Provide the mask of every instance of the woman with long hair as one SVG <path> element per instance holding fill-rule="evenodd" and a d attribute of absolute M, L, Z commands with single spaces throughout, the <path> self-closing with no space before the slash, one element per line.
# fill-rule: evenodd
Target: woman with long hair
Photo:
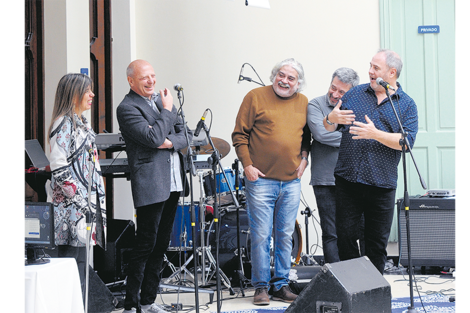
<path fill-rule="evenodd" d="M 97 244 L 105 248 L 106 217 L 104 185 L 99 164 L 95 142 L 96 135 L 87 119 L 81 114 L 91 108 L 94 95 L 92 91 L 92 81 L 87 75 L 72 73 L 63 76 L 57 86 L 53 111 L 48 140 L 50 144 L 51 188 L 53 193 L 55 236 L 55 242 L 58 247 L 58 257 L 71 257 L 76 258 L 80 276 L 83 297 L 85 300 L 86 246 L 88 240 L 91 246 Z M 87 238 L 86 223 L 86 213 L 91 213 L 91 219 L 92 223 L 91 236 Z"/>

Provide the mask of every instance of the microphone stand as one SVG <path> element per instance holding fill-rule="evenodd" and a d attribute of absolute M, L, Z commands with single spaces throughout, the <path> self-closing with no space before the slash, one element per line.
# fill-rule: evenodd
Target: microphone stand
<path fill-rule="evenodd" d="M 244 63 L 241 68 L 240 73 L 238 79 L 238 83 L 245 80 L 251 82 L 253 82 L 262 86 L 265 86 L 264 82 L 262 80 L 256 71 L 251 64 L 247 63 L 245 63 Z M 258 77 L 260 79 L 261 83 L 258 82 L 253 80 L 252 78 L 248 77 L 242 75 L 244 67 L 247 64 L 253 69 L 253 70 Z"/>
<path fill-rule="evenodd" d="M 88 209 L 85 213 L 86 223 L 86 262 L 85 267 L 86 265 L 85 284 L 85 313 L 89 312 L 88 311 L 88 304 L 89 282 L 89 255 L 91 235 L 92 222 L 91 203 L 91 194 L 92 178 L 95 167 L 94 164 L 95 160 L 94 159 L 94 153 L 92 145 L 89 151 L 89 166 L 88 189 Z M 95 191 L 98 192 L 98 190 Z"/>
<path fill-rule="evenodd" d="M 236 221 L 237 219 L 237 245 L 239 262 L 238 263 L 238 270 L 234 271 L 238 274 L 237 275 L 239 282 L 241 292 L 243 297 L 245 297 L 244 288 L 245 290 L 245 282 L 248 279 L 244 275 L 243 260 L 240 241 L 240 220 L 239 211 L 241 206 L 237 204 L 236 208 L 237 216 Z M 235 159 L 232 167 L 235 171 L 235 181 L 236 199 L 239 199 L 239 160 Z"/>
<path fill-rule="evenodd" d="M 184 163 L 190 172 L 191 173 L 189 181 L 190 185 L 190 204 L 191 218 L 192 238 L 194 238 L 193 243 L 193 259 L 195 272 L 194 275 L 195 305 L 195 309 L 196 313 L 199 313 L 199 288 L 198 284 L 197 263 L 197 242 L 196 238 L 197 234 L 196 229 L 196 218 L 194 206 L 193 189 L 193 178 L 196 174 L 196 172 L 193 158 L 193 154 L 190 143 L 188 131 L 186 126 L 185 117 L 182 106 L 183 106 L 181 99 L 181 90 L 177 89 L 177 94 L 180 104 L 180 114 L 182 119 L 185 135 L 187 142 L 187 159 Z M 185 175 L 186 178 L 186 169 L 184 169 Z M 184 182 L 183 187 L 184 189 Z"/>
<path fill-rule="evenodd" d="M 306 243 L 306 253 L 307 257 L 310 256 L 309 251 L 309 241 L 308 224 L 309 224 L 308 220 L 312 215 L 312 210 L 307 206 L 303 212 L 302 210 L 300 214 L 305 215 L 305 225 Z"/>
<path fill-rule="evenodd" d="M 215 228 L 216 254 L 215 258 L 216 262 L 216 280 L 217 302 L 217 313 L 220 313 L 221 307 L 221 271 L 219 267 L 219 238 L 220 232 L 218 199 L 217 194 L 214 198 L 214 218 Z M 212 165 L 212 170 L 215 175 L 217 169 L 217 165 L 222 169 L 223 169 L 220 161 L 221 157 L 219 152 L 215 146 L 209 133 L 209 130 L 204 122 L 202 126 L 205 132 L 209 142 L 214 152 L 212 153 L 211 157 L 208 158 L 208 162 Z M 231 195 L 236 207 L 239 207 L 238 201 L 235 196 L 230 184 L 227 183 Z M 215 178 L 212 182 L 212 186 L 213 190 L 216 190 L 216 182 Z M 224 171 L 222 170 L 222 174 L 227 182 L 229 181 Z M 229 281 L 224 274 L 224 279 L 228 285 Z M 235 294 L 234 293 L 231 287 L 230 287 L 231 294 Z"/>
<path fill-rule="evenodd" d="M 423 189 L 427 189 L 426 184 L 421 175 L 418 168 L 413 155 L 411 149 L 407 136 L 408 135 L 404 130 L 392 100 L 389 93 L 388 88 L 385 88 L 385 91 L 390 103 L 397 121 L 399 125 L 402 136 L 400 140 L 400 144 L 402 148 L 403 162 L 404 193 L 405 216 L 407 237 L 408 253 L 409 275 L 410 297 L 410 305 L 408 308 L 407 313 L 415 313 L 417 312 L 414 307 L 413 290 L 412 280 L 413 274 L 413 269 L 411 255 L 411 242 L 410 235 L 409 212 L 410 200 L 409 200 L 407 180 L 406 153 L 406 147 L 410 148 L 409 149 L 410 155 L 413 161 L 415 167 L 417 171 Z"/>

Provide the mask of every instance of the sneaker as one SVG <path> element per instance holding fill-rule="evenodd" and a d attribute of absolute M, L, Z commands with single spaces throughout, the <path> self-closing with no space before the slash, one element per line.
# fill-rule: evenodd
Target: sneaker
<path fill-rule="evenodd" d="M 270 302 L 268 293 L 268 289 L 265 287 L 263 288 L 256 288 L 253 301 L 253 304 L 258 305 L 269 305 Z"/>
<path fill-rule="evenodd" d="M 142 305 L 141 307 L 142 313 L 165 313 L 169 312 L 160 305 L 156 303 L 153 303 L 149 305 Z"/>
<path fill-rule="evenodd" d="M 290 289 L 288 285 L 284 286 L 279 290 L 277 291 L 273 291 L 273 294 L 272 299 L 277 301 L 281 301 L 289 303 L 293 302 L 297 297 L 296 293 L 295 295 Z"/>
<path fill-rule="evenodd" d="M 136 313 L 137 312 L 135 308 L 131 308 L 130 310 L 125 310 L 121 313 Z"/>

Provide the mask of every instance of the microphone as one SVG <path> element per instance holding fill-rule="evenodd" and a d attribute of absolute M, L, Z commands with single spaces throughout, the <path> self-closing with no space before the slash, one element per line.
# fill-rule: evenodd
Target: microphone
<path fill-rule="evenodd" d="M 247 77 L 240 75 L 239 80 L 239 82 L 245 80 L 251 82 L 252 82 L 252 78 L 248 77 Z"/>
<path fill-rule="evenodd" d="M 237 84 L 238 83 L 239 85 L 240 81 L 244 80 L 244 77 L 242 75 L 244 68 L 244 67 L 246 63 L 244 63 L 241 68 L 238 80 Z"/>
<path fill-rule="evenodd" d="M 92 144 L 90 144 L 85 146 L 85 150 L 88 151 L 88 152 L 90 156 L 89 155 L 89 160 L 95 162 L 95 159 L 94 150 L 92 146 Z"/>
<path fill-rule="evenodd" d="M 175 91 L 182 91 L 183 89 L 182 85 L 178 83 L 174 85 L 174 87 Z"/>
<path fill-rule="evenodd" d="M 395 91 L 395 89 L 394 88 L 390 86 L 390 84 L 386 82 L 380 77 L 378 77 L 377 79 L 376 77 L 376 82 L 386 89 L 391 89 Z"/>
<path fill-rule="evenodd" d="M 208 111 L 208 109 L 206 109 L 203 114 L 203 115 L 197 125 L 196 129 L 194 133 L 194 137 L 198 137 L 201 130 L 204 124 L 205 119 Z"/>

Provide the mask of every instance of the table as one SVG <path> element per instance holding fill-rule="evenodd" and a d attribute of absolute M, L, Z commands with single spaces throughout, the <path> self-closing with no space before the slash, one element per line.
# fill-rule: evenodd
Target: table
<path fill-rule="evenodd" d="M 77 265 L 74 258 L 50 258 L 51 263 L 36 265 L 31 265 L 25 266 L 25 313 L 84 313 L 84 308 L 79 275 Z"/>

